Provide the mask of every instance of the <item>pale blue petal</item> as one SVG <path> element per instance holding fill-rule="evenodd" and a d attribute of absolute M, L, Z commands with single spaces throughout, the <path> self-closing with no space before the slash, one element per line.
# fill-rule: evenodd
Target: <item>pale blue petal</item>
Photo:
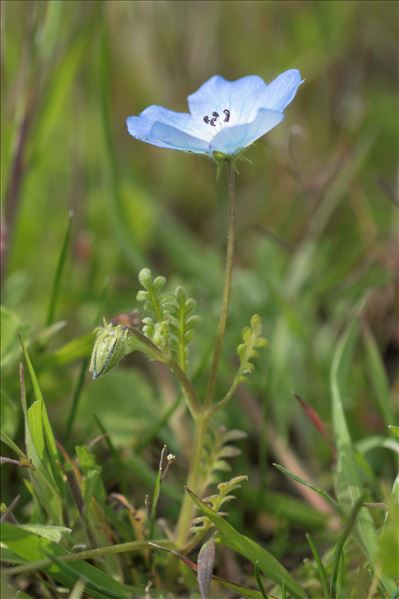
<path fill-rule="evenodd" d="M 207 81 L 195 92 L 188 97 L 188 103 L 190 111 L 194 118 L 201 122 L 205 115 L 211 116 L 212 112 L 215 111 L 223 118 L 223 110 L 230 110 L 230 124 L 237 124 L 248 121 L 253 119 L 259 106 L 258 103 L 259 96 L 266 91 L 266 85 L 260 76 L 252 75 L 244 77 L 235 81 L 229 81 L 218 75 L 212 77 Z"/>
<path fill-rule="evenodd" d="M 172 126 L 159 122 L 155 122 L 152 127 L 149 138 L 143 141 L 167 148 L 202 154 L 209 153 L 209 142 L 199 138 L 190 135 Z"/>
<path fill-rule="evenodd" d="M 136 127 L 138 133 L 148 133 L 151 128 L 153 123 L 157 122 L 161 122 L 177 128 L 193 136 L 200 136 L 202 128 L 197 122 L 189 113 L 178 113 L 167 109 L 161 106 L 156 106 L 154 105 L 147 108 L 138 116 L 128 117 L 127 123 L 129 129 L 129 123 L 132 130 L 128 132 L 135 137 Z"/>
<path fill-rule="evenodd" d="M 299 85 L 303 82 L 299 70 L 295 69 L 291 69 L 281 74 L 270 83 L 259 97 L 259 107 L 268 108 L 282 112 L 285 108 L 294 98 Z"/>
<path fill-rule="evenodd" d="M 277 125 L 283 120 L 284 116 L 282 112 L 262 108 L 258 112 L 257 116 L 252 122 L 224 128 L 214 137 L 211 143 L 211 148 L 212 152 L 218 151 L 228 155 L 234 155 L 242 149 L 248 146 L 265 134 Z"/>
<path fill-rule="evenodd" d="M 208 143 L 202 139 L 198 138 L 197 135 L 201 135 L 201 129 L 191 115 L 186 113 L 178 113 L 159 106 L 151 106 L 146 109 L 138 116 L 131 116 L 127 118 L 126 122 L 129 133 L 134 137 L 138 139 L 159 147 L 202 153 L 206 152 L 208 147 Z"/>

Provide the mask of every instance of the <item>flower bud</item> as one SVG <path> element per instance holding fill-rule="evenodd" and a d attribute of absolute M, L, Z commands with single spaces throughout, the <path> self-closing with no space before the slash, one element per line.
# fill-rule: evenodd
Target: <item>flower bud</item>
<path fill-rule="evenodd" d="M 97 328 L 97 336 L 93 350 L 89 369 L 92 374 L 93 379 L 97 379 L 118 364 L 130 350 L 128 342 L 128 329 L 119 325 L 115 326 L 110 323 L 104 322 L 104 327 Z"/>

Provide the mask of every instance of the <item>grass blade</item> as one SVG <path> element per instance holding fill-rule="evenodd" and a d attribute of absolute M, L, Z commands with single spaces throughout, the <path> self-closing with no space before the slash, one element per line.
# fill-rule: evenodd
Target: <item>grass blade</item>
<path fill-rule="evenodd" d="M 257 583 L 258 587 L 263 598 L 264 599 L 269 599 L 269 597 L 266 592 L 262 581 L 261 576 L 259 564 L 258 560 L 255 564 L 255 576 Z"/>
<path fill-rule="evenodd" d="M 281 472 L 293 480 L 311 489 L 317 493 L 325 499 L 334 510 L 334 511 L 339 513 L 340 509 L 338 503 L 325 491 L 321 489 L 312 483 L 296 475 L 284 467 L 278 464 L 274 463 L 273 462 L 273 466 Z"/>
<path fill-rule="evenodd" d="M 357 501 L 353 509 L 342 533 L 337 543 L 334 554 L 333 567 L 330 590 L 332 597 L 338 597 L 338 586 L 337 584 L 341 565 L 343 558 L 343 551 L 345 543 L 351 532 L 355 524 L 358 515 L 362 507 L 364 496 L 362 495 Z"/>
<path fill-rule="evenodd" d="M 77 579 L 83 581 L 86 585 L 86 587 L 92 596 L 96 598 L 103 599 L 103 597 L 114 599 L 127 599 L 127 594 L 118 592 L 110 588 L 105 587 L 97 583 L 88 577 L 83 575 L 82 575 Z M 64 573 L 67 577 L 71 577 L 72 580 L 76 581 L 76 573 L 74 569 L 63 562 L 56 557 L 50 556 L 51 561 L 53 561 L 58 567 L 60 571 Z"/>
<path fill-rule="evenodd" d="M 105 162 L 108 168 L 109 189 L 107 195 L 111 220 L 116 232 L 115 237 L 129 262 L 135 270 L 140 270 L 145 262 L 145 259 L 130 233 L 126 224 L 127 220 L 126 211 L 123 206 L 119 174 L 110 121 L 109 97 L 110 83 L 110 71 L 109 58 L 110 54 L 107 30 L 107 24 L 104 16 L 101 23 L 101 31 L 100 35 L 101 43 L 101 50 L 99 54 L 99 87 L 101 111 L 105 150 L 107 158 Z"/>
<path fill-rule="evenodd" d="M 65 486 L 61 471 L 58 452 L 41 391 L 36 374 L 25 346 L 21 340 L 22 349 L 31 379 L 35 402 L 27 409 L 22 364 L 21 368 L 21 396 L 25 425 L 25 442 L 28 457 L 34 467 L 29 473 L 35 492 L 35 497 L 43 509 L 47 512 L 51 519 L 51 523 L 58 524 L 63 524 L 63 504 L 65 496 Z"/>
<path fill-rule="evenodd" d="M 151 502 L 151 506 L 149 518 L 149 538 L 152 539 L 153 537 L 155 523 L 157 510 L 157 506 L 160 494 L 162 478 L 164 467 L 164 457 L 167 449 L 166 444 L 162 449 L 161 453 L 158 470 L 155 481 L 154 486 L 153 494 Z"/>
<path fill-rule="evenodd" d="M 305 535 L 308 542 L 314 559 L 318 570 L 320 581 L 324 599 L 330 599 L 330 596 L 326 572 L 319 553 L 310 535 L 307 532 Z"/>
<path fill-rule="evenodd" d="M 83 388 L 86 374 L 88 370 L 90 359 L 90 355 L 94 338 L 94 334 L 90 334 L 90 351 L 87 357 L 83 360 L 80 371 L 73 394 L 70 411 L 68 415 L 64 442 L 66 446 L 68 446 L 78 411 L 81 395 Z M 98 307 L 94 321 L 95 325 L 98 321 L 102 311 L 109 284 L 105 284 L 99 298 Z"/>
<path fill-rule="evenodd" d="M 21 450 L 9 436 L 8 434 L 3 431 L 0 431 L 0 441 L 4 443 L 6 445 L 17 454 L 20 459 L 27 460 L 28 458 L 25 453 Z"/>
<path fill-rule="evenodd" d="M 372 386 L 374 389 L 376 399 L 381 413 L 387 426 L 396 420 L 393 411 L 389 388 L 389 384 L 386 373 L 377 344 L 370 330 L 366 330 L 364 336 L 364 341 L 366 352 L 366 356 L 368 363 L 368 369 Z"/>
<path fill-rule="evenodd" d="M 68 223 L 60 253 L 55 274 L 50 299 L 46 322 L 46 327 L 50 326 L 53 322 L 58 299 L 59 297 L 61 286 L 61 281 L 66 262 L 70 243 L 73 213 L 70 211 L 69 216 Z"/>
<path fill-rule="evenodd" d="M 27 414 L 31 432 L 33 438 L 33 431 L 37 432 L 33 441 L 39 444 L 36 449 L 39 447 L 41 451 L 40 457 L 43 462 L 47 464 L 47 468 L 49 473 L 51 472 L 57 485 L 62 493 L 64 488 L 60 471 L 59 456 L 51 426 L 49 420 L 43 397 L 37 377 L 25 345 L 21 342 L 24 356 L 32 384 L 34 393 L 36 400 L 28 410 Z"/>

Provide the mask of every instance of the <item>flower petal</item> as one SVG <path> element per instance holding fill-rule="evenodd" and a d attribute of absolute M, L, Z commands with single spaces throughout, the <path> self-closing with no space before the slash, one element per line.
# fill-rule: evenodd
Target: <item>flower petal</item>
<path fill-rule="evenodd" d="M 199 138 L 190 135 L 172 126 L 159 122 L 155 122 L 152 127 L 149 138 L 144 140 L 155 145 L 159 145 L 161 147 L 196 153 L 205 154 L 211 153 L 210 152 L 209 142 Z"/>
<path fill-rule="evenodd" d="M 258 108 L 259 96 L 266 92 L 266 85 L 261 77 L 254 75 L 244 77 L 235 81 L 229 81 L 218 75 L 212 77 L 207 81 L 195 92 L 188 97 L 188 103 L 190 111 L 194 118 L 202 121 L 205 115 L 211 116 L 212 112 L 215 111 L 222 116 L 225 109 L 230 110 L 230 125 L 237 124 L 251 120 L 255 115 Z"/>
<path fill-rule="evenodd" d="M 160 106 L 151 106 L 146 109 L 138 116 L 131 116 L 126 119 L 126 122 L 129 133 L 134 137 L 142 141 L 164 148 L 168 148 L 201 153 L 206 152 L 209 148 L 209 143 L 200 138 L 202 128 L 197 126 L 196 122 L 189 113 L 179 113 L 172 111 Z"/>
<path fill-rule="evenodd" d="M 218 151 L 228 155 L 234 155 L 242 149 L 248 146 L 265 134 L 281 122 L 284 117 L 283 113 L 278 111 L 262 108 L 258 112 L 256 118 L 251 122 L 238 125 L 222 129 L 211 141 L 211 152 Z"/>
<path fill-rule="evenodd" d="M 259 107 L 267 108 L 283 112 L 285 108 L 294 98 L 297 90 L 300 84 L 303 83 L 299 70 L 295 69 L 290 69 L 281 74 L 268 85 L 259 98 Z"/>
<path fill-rule="evenodd" d="M 161 122 L 177 128 L 190 135 L 196 136 L 200 136 L 202 128 L 201 125 L 199 128 L 197 121 L 188 113 L 178 113 L 167 109 L 161 106 L 154 105 L 147 108 L 138 116 L 128 117 L 127 123 L 130 135 L 136 136 L 136 132 L 141 133 L 149 132 L 154 122 Z M 131 132 L 129 126 L 132 130 Z"/>

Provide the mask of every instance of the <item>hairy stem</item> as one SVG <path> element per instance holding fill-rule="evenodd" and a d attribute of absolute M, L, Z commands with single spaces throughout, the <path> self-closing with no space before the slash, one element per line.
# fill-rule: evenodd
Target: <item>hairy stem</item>
<path fill-rule="evenodd" d="M 222 348 L 225 332 L 229 309 L 232 281 L 233 264 L 235 241 L 235 173 L 233 162 L 227 162 L 228 186 L 228 219 L 227 242 L 224 283 L 223 298 L 212 363 L 205 401 L 205 407 L 207 408 L 212 404 Z"/>
<path fill-rule="evenodd" d="M 188 406 L 191 414 L 194 418 L 199 411 L 199 407 L 195 392 L 185 373 L 176 361 L 170 360 L 167 364 L 172 372 L 173 372 L 179 381 L 183 392 L 183 395 Z"/>
<path fill-rule="evenodd" d="M 225 396 L 224 396 L 222 400 L 221 400 L 212 406 L 211 412 L 212 416 L 214 414 L 227 404 L 230 401 L 239 385 L 241 383 L 242 379 L 239 374 L 237 374 L 234 379 L 232 384 Z"/>
<path fill-rule="evenodd" d="M 197 494 L 201 493 L 202 480 L 200 474 L 201 459 L 203 451 L 204 443 L 209 420 L 209 415 L 205 413 L 198 416 L 195 420 L 195 434 L 189 471 L 186 486 L 192 490 Z M 192 518 L 193 501 L 189 495 L 185 492 L 180 512 L 176 533 L 176 545 L 178 550 L 182 550 L 186 544 Z"/>
<path fill-rule="evenodd" d="M 227 242 L 224 287 L 222 304 L 213 357 L 209 382 L 205 399 L 202 409 L 199 413 L 193 414 L 195 427 L 194 440 L 188 476 L 186 486 L 196 494 L 202 494 L 203 482 L 200 471 L 206 433 L 212 413 L 210 407 L 213 401 L 214 392 L 229 309 L 232 281 L 233 264 L 235 240 L 235 174 L 233 162 L 227 162 L 228 184 L 228 219 Z M 184 497 L 176 530 L 176 546 L 181 550 L 185 547 L 191 523 L 193 504 L 191 497 L 186 493 Z"/>
<path fill-rule="evenodd" d="M 165 359 L 165 356 L 161 350 L 137 328 L 131 327 L 130 330 L 131 334 L 150 351 L 154 359 L 167 364 L 169 368 L 176 376 L 181 386 L 185 400 L 193 417 L 199 412 L 199 404 L 194 390 L 185 373 L 177 362 L 172 359 Z"/>

